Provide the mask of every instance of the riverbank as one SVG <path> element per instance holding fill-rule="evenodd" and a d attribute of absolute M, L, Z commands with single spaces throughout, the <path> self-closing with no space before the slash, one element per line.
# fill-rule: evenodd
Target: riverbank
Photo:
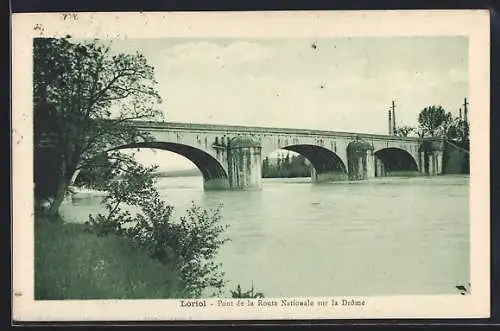
<path fill-rule="evenodd" d="M 143 299 L 166 298 L 183 298 L 183 287 L 173 265 L 163 265 L 131 245 L 126 239 L 113 235 L 102 237 L 86 232 L 84 224 L 53 222 L 42 216 L 36 216 L 35 225 L 35 300 L 87 299 Z"/>

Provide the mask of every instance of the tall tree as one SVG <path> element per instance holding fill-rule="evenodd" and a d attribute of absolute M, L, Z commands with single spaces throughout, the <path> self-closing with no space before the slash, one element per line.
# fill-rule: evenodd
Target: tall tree
<path fill-rule="evenodd" d="M 440 106 L 430 106 L 423 109 L 419 114 L 418 119 L 419 125 L 421 130 L 424 135 L 434 136 L 446 133 L 448 127 L 452 121 L 452 117 L 451 113 L 447 112 Z"/>
<path fill-rule="evenodd" d="M 52 169 L 51 175 L 57 184 L 52 192 L 46 194 L 53 198 L 49 213 L 56 214 L 65 195 L 71 178 L 77 169 L 91 166 L 94 157 L 110 146 L 152 139 L 146 134 L 139 132 L 130 121 L 160 118 L 162 113 L 154 107 L 162 101 L 156 89 L 157 82 L 154 77 L 154 68 L 148 64 L 143 54 L 113 54 L 109 47 L 96 40 L 79 42 L 72 42 L 69 36 L 65 38 L 35 38 L 33 51 L 34 57 L 34 103 L 35 141 L 38 152 L 35 156 L 35 186 L 42 185 L 40 179 L 48 168 L 38 156 L 44 153 L 41 142 L 49 140 L 57 162 L 57 169 Z"/>

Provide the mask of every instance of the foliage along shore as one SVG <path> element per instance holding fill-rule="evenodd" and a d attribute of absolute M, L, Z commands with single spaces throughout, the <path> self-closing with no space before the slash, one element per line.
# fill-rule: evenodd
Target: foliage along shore
<path fill-rule="evenodd" d="M 97 299 L 179 299 L 189 297 L 189 291 L 174 263 L 162 263 L 152 258 L 148 254 L 137 247 L 124 237 L 112 234 L 102 237 L 90 232 L 85 224 L 67 223 L 59 216 L 49 216 L 38 213 L 35 217 L 35 300 L 74 300 Z M 244 291 L 238 283 L 236 290 L 230 290 L 231 298 L 264 298 L 263 292 L 254 292 L 253 284 L 250 290 Z M 49 219 L 54 217 L 58 219 Z"/>
<path fill-rule="evenodd" d="M 179 298 L 186 297 L 186 291 L 174 264 L 170 263 L 163 264 L 151 258 L 147 254 L 131 244 L 128 239 L 115 235 L 100 237 L 86 230 L 86 224 L 64 223 L 62 219 L 55 220 L 49 220 L 48 216 L 36 215 L 35 223 L 35 300 L 85 299 L 136 299 Z"/>

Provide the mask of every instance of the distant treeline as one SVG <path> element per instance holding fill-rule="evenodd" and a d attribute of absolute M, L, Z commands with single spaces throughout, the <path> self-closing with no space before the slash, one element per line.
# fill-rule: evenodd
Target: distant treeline
<path fill-rule="evenodd" d="M 291 156 L 288 154 L 284 156 L 280 154 L 274 163 L 270 161 L 269 157 L 266 157 L 263 162 L 262 169 L 262 176 L 265 178 L 282 178 L 305 177 L 309 177 L 311 174 L 311 167 L 306 161 L 305 157 L 301 155 L 293 155 Z"/>
<path fill-rule="evenodd" d="M 191 168 L 193 169 L 173 170 L 169 171 L 157 172 L 155 175 L 158 177 L 186 177 L 197 176 L 201 176 L 201 174 L 200 170 L 196 168 Z"/>
<path fill-rule="evenodd" d="M 310 166 L 302 155 L 279 155 L 277 159 L 271 159 L 267 157 L 264 159 L 262 167 L 262 176 L 265 178 L 282 178 L 305 177 L 309 177 L 311 173 Z M 200 171 L 196 168 L 189 169 L 166 171 L 157 172 L 156 177 L 180 177 L 201 176 Z"/>

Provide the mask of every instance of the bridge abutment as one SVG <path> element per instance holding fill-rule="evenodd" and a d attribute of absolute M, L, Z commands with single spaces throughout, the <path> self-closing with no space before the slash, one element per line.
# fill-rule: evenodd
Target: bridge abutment
<path fill-rule="evenodd" d="M 419 154 L 420 158 L 420 171 L 422 174 L 431 176 L 442 175 L 444 172 L 443 164 L 444 154 L 444 139 L 435 139 L 435 140 L 424 142 L 422 146 L 423 147 Z"/>

